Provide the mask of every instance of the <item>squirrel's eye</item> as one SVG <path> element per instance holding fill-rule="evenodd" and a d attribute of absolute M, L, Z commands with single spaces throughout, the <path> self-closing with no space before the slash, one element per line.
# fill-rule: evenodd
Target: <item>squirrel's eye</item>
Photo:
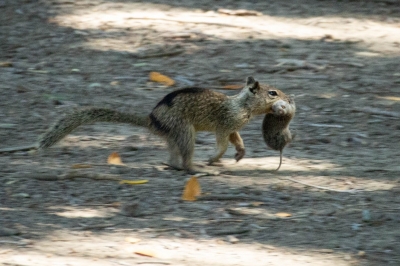
<path fill-rule="evenodd" d="M 269 91 L 268 94 L 272 96 L 278 96 L 277 92 L 275 91 Z"/>

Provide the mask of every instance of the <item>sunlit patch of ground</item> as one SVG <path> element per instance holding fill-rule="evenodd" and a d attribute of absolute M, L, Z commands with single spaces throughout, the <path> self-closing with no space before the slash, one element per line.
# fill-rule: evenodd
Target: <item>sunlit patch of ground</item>
<path fill-rule="evenodd" d="M 0 260 L 7 265 L 28 265 L 32 266 L 55 265 L 63 266 L 72 265 L 76 266 L 83 265 L 187 265 L 208 265 L 212 266 L 235 265 L 292 265 L 301 266 L 305 265 L 326 266 L 335 265 L 340 266 L 351 265 L 351 259 L 348 255 L 339 253 L 333 254 L 329 251 L 311 250 L 295 250 L 288 248 L 259 244 L 232 244 L 220 239 L 211 239 L 205 235 L 203 239 L 193 240 L 182 239 L 178 237 L 166 238 L 161 237 L 155 238 L 154 233 L 146 233 L 144 228 L 144 233 L 123 232 L 96 234 L 89 232 L 56 231 L 43 240 L 35 241 L 25 248 L 23 253 L 20 249 L 11 246 L 0 250 Z M 150 256 L 142 256 L 137 253 L 142 253 Z"/>
<path fill-rule="evenodd" d="M 172 36 L 179 33 L 202 33 L 214 38 L 235 40 L 240 39 L 247 35 L 252 34 L 254 39 L 262 39 L 291 38 L 303 40 L 318 40 L 325 37 L 330 41 L 338 41 L 359 44 L 371 51 L 368 56 L 382 55 L 386 53 L 399 53 L 398 44 L 398 36 L 400 32 L 398 25 L 391 23 L 364 18 L 345 18 L 337 16 L 302 18 L 288 18 L 265 15 L 254 17 L 228 16 L 211 11 L 207 12 L 197 12 L 187 9 L 172 9 L 165 11 L 165 5 L 150 5 L 140 10 L 137 5 L 123 4 L 124 9 L 119 6 L 115 8 L 101 8 L 101 6 L 90 9 L 75 9 L 73 13 L 55 16 L 51 21 L 61 26 L 72 27 L 83 35 L 88 35 L 85 31 L 92 31 L 96 36 L 96 31 L 103 35 L 97 38 L 89 37 L 85 46 L 100 50 L 109 49 L 132 52 L 137 52 L 138 47 L 151 41 L 135 38 L 135 32 L 147 27 L 157 32 L 160 37 Z M 129 29 L 132 34 L 121 34 L 120 30 Z"/>

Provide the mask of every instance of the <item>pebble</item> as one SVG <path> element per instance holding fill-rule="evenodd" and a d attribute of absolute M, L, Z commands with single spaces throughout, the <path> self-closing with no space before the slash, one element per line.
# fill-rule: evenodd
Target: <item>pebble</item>
<path fill-rule="evenodd" d="M 99 88 L 103 86 L 99 83 L 92 83 L 87 87 L 92 88 Z"/>
<path fill-rule="evenodd" d="M 144 215 L 143 211 L 140 209 L 142 209 L 139 205 L 138 203 L 125 203 L 121 208 L 121 214 L 125 216 L 132 217 L 139 217 Z"/>
<path fill-rule="evenodd" d="M 362 220 L 363 222 L 367 222 L 371 221 L 371 215 L 369 210 L 363 210 L 362 213 Z"/>
<path fill-rule="evenodd" d="M 359 231 L 362 225 L 361 224 L 353 223 L 351 226 L 352 230 L 357 231 Z"/>
<path fill-rule="evenodd" d="M 238 243 L 239 241 L 239 239 L 234 236 L 230 235 L 226 237 L 226 239 L 229 243 L 234 244 Z"/>

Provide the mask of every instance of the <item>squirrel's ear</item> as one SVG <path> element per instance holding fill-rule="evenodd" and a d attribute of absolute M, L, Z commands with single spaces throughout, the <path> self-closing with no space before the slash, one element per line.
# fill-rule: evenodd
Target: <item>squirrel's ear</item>
<path fill-rule="evenodd" d="M 255 94 L 259 91 L 260 87 L 259 83 L 260 82 L 256 81 L 254 83 L 250 85 L 249 90 L 254 94 Z"/>
<path fill-rule="evenodd" d="M 247 77 L 246 81 L 246 85 L 250 85 L 255 83 L 256 82 L 254 78 L 252 76 L 248 76 L 250 77 Z"/>

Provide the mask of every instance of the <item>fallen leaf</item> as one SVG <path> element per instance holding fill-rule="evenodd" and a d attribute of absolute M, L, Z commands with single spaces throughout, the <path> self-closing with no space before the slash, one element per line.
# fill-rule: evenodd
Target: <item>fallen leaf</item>
<path fill-rule="evenodd" d="M 122 180 L 118 183 L 121 184 L 136 185 L 148 183 L 148 180 Z"/>
<path fill-rule="evenodd" d="M 197 196 L 200 196 L 201 192 L 201 188 L 196 176 L 192 176 L 188 181 L 185 187 L 182 197 L 183 200 L 188 201 L 195 201 Z"/>
<path fill-rule="evenodd" d="M 110 154 L 107 161 L 108 164 L 121 165 L 123 165 L 120 155 L 116 152 L 114 152 Z"/>
<path fill-rule="evenodd" d="M 125 241 L 130 243 L 133 244 L 137 243 L 141 241 L 141 239 L 131 237 L 127 237 L 126 236 Z"/>
<path fill-rule="evenodd" d="M 88 168 L 92 168 L 92 165 L 86 164 L 74 164 L 70 167 L 73 169 L 81 169 Z"/>
<path fill-rule="evenodd" d="M 230 85 L 226 85 L 222 87 L 223 89 L 232 90 L 242 89 L 243 87 L 243 85 L 236 84 L 232 84 Z"/>
<path fill-rule="evenodd" d="M 162 83 L 168 86 L 171 86 L 175 84 L 175 81 L 167 76 L 162 74 L 158 72 L 150 72 L 150 80 L 154 82 Z"/>
<path fill-rule="evenodd" d="M 289 213 L 280 212 L 275 214 L 277 217 L 284 218 L 290 217 L 293 215 Z"/>
<path fill-rule="evenodd" d="M 156 255 L 155 252 L 154 252 L 150 250 L 135 250 L 134 253 L 142 256 L 153 257 L 157 256 Z"/>

